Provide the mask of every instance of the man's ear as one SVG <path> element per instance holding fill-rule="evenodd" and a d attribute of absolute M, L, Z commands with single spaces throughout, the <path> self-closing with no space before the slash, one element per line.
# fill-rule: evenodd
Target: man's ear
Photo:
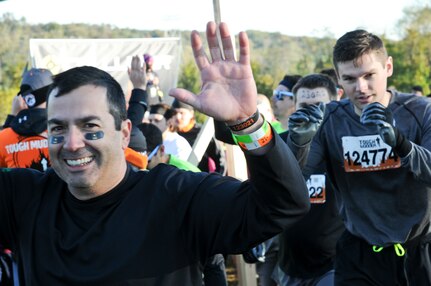
<path fill-rule="evenodd" d="M 389 55 L 386 61 L 387 77 L 388 77 L 392 76 L 394 67 L 393 66 L 393 58 L 390 56 Z"/>
<path fill-rule="evenodd" d="M 127 119 L 123 121 L 121 125 L 122 141 L 122 147 L 124 151 L 128 146 L 130 141 L 130 140 L 132 124 L 130 120 L 128 119 Z"/>

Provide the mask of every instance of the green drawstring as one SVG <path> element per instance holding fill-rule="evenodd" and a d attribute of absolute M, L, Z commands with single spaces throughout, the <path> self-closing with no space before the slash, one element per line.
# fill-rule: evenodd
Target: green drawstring
<path fill-rule="evenodd" d="M 379 247 L 374 245 L 373 247 L 373 251 L 375 252 L 379 252 L 383 250 L 383 247 Z"/>
<path fill-rule="evenodd" d="M 398 244 L 394 244 L 395 252 L 399 257 L 404 256 L 406 251 L 405 250 L 401 244 L 397 243 Z"/>
<path fill-rule="evenodd" d="M 402 245 L 398 243 L 393 245 L 395 250 L 395 253 L 400 257 L 404 256 L 406 252 Z M 377 252 L 381 252 L 383 249 L 383 247 L 379 247 L 374 245 L 373 247 L 373 251 L 379 253 Z"/>

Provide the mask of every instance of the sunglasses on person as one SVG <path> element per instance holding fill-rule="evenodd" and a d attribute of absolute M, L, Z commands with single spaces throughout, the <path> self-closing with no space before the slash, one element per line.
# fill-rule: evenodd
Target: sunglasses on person
<path fill-rule="evenodd" d="M 284 97 L 292 97 L 293 99 L 293 95 L 294 96 L 292 92 L 283 90 L 274 90 L 273 93 L 273 97 L 274 95 L 276 99 L 280 101 L 284 100 Z"/>

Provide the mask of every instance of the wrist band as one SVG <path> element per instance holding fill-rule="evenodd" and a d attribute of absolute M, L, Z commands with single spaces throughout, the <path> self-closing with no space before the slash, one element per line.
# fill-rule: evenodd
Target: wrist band
<path fill-rule="evenodd" d="M 246 119 L 246 120 L 234 125 L 228 125 L 229 128 L 233 131 L 240 131 L 245 129 L 251 126 L 257 122 L 259 118 L 260 115 L 259 110 L 256 110 L 256 111 L 253 115 Z"/>
<path fill-rule="evenodd" d="M 254 150 L 264 146 L 270 142 L 273 137 L 272 130 L 270 127 L 269 123 L 265 120 L 262 126 L 257 130 L 250 134 L 244 135 L 239 135 L 233 134 L 233 137 L 235 141 L 242 149 L 247 150 Z"/>

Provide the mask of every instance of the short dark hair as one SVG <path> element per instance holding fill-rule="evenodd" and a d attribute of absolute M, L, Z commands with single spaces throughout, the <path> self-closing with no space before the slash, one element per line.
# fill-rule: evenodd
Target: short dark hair
<path fill-rule="evenodd" d="M 337 89 L 336 85 L 330 76 L 329 76 L 325 74 L 315 73 L 317 74 L 310 74 L 303 77 L 297 82 L 293 88 L 292 92 L 294 93 L 295 99 L 296 101 L 296 94 L 299 88 L 305 88 L 312 89 L 321 87 L 327 89 L 328 92 L 330 97 L 330 100 L 336 100 L 337 98 Z"/>
<path fill-rule="evenodd" d="M 171 107 L 171 106 L 165 103 L 158 103 L 156 104 L 150 105 L 150 108 L 149 113 L 152 114 L 159 114 L 165 116 L 165 114 Z"/>
<path fill-rule="evenodd" d="M 423 92 L 423 90 L 422 86 L 418 85 L 414 85 L 413 87 L 412 85 L 412 90 L 415 91 Z"/>
<path fill-rule="evenodd" d="M 381 57 L 383 65 L 387 57 L 387 52 L 383 42 L 379 37 L 373 34 L 361 29 L 346 33 L 338 39 L 334 47 L 333 52 L 333 64 L 336 70 L 338 70 L 337 64 L 342 62 L 353 61 L 355 66 L 358 64 L 357 61 L 363 55 L 372 53 L 372 52 Z"/>
<path fill-rule="evenodd" d="M 157 146 L 163 143 L 163 139 L 161 130 L 156 126 L 152 124 L 148 123 L 142 123 L 136 126 L 141 130 L 144 135 L 146 139 L 147 147 L 147 152 L 149 153 L 154 150 Z"/>
<path fill-rule="evenodd" d="M 294 86 L 302 76 L 300 75 L 285 75 L 281 81 L 280 80 L 279 85 L 283 85 L 284 86 L 289 90 L 287 91 L 292 91 L 292 90 Z"/>
<path fill-rule="evenodd" d="M 327 75 L 333 80 L 337 87 L 338 88 L 340 87 L 338 82 L 338 78 L 336 72 L 334 68 L 325 68 L 327 69 L 322 69 L 320 72 L 320 74 L 324 74 Z"/>
<path fill-rule="evenodd" d="M 54 76 L 50 91 L 47 99 L 47 103 L 49 100 L 49 96 L 54 89 L 57 89 L 57 93 L 54 97 L 58 97 L 68 93 L 84 85 L 91 85 L 105 87 L 107 90 L 107 98 L 109 110 L 109 113 L 113 116 L 116 130 L 120 130 L 122 122 L 127 119 L 127 113 L 124 93 L 119 83 L 108 73 L 95 67 L 87 66 L 78 67 L 72 68 Z"/>

